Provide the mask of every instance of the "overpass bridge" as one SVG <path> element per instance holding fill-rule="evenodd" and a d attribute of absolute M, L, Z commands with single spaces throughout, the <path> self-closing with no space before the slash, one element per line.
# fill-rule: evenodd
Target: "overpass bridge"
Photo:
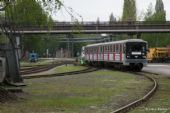
<path fill-rule="evenodd" d="M 121 22 L 111 22 L 113 23 L 105 22 L 85 22 L 81 23 L 61 22 L 55 22 L 49 30 L 49 26 L 31 26 L 33 25 L 25 26 L 17 26 L 10 24 L 0 24 L 0 32 L 4 32 L 7 36 L 9 39 L 10 43 L 4 46 L 5 47 L 0 47 L 0 51 L 2 52 L 0 55 L 1 57 L 5 57 L 6 58 L 7 66 L 6 66 L 8 71 L 6 72 L 6 76 L 8 80 L 12 83 L 19 83 L 23 81 L 21 75 L 20 77 L 19 69 L 18 50 L 17 40 L 22 34 L 26 35 L 37 34 L 66 34 L 70 35 L 73 33 L 95 34 L 98 33 L 111 33 L 117 34 L 126 33 L 131 35 L 135 34 L 148 33 L 170 33 L 170 22 L 166 21 L 168 22 Z M 76 42 L 80 41 L 81 40 L 76 39 L 78 40 L 70 40 Z M 96 39 L 94 39 L 90 41 L 96 41 Z M 67 42 L 67 40 L 64 41 Z M 70 41 L 69 39 L 68 42 Z"/>
<path fill-rule="evenodd" d="M 30 25 L 24 26 L 13 26 L 14 31 L 15 29 L 15 34 L 21 34 L 19 33 L 26 34 L 62 34 L 81 33 L 87 34 L 104 33 L 113 33 L 118 34 L 125 33 L 132 34 L 151 33 L 170 33 L 170 21 L 163 22 L 157 21 L 148 22 L 138 21 L 133 21 L 127 22 L 129 21 L 125 21 L 123 22 L 84 22 L 80 23 L 66 22 L 55 22 L 50 28 L 47 26 L 34 26 Z"/>

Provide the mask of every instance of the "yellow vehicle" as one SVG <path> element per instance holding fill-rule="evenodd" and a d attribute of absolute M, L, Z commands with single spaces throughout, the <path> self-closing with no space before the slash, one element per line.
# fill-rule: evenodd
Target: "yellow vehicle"
<path fill-rule="evenodd" d="M 157 47 L 155 48 L 149 48 L 148 52 L 147 53 L 147 58 L 148 62 L 168 62 L 169 58 L 169 52 L 168 48 L 164 47 Z"/>

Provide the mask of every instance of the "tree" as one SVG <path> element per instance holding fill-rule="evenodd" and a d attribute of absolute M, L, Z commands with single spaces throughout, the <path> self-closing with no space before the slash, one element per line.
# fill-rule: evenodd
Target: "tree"
<path fill-rule="evenodd" d="M 162 0 L 157 0 L 156 2 L 155 9 L 154 20 L 157 21 L 166 21 L 166 13 L 164 9 L 164 5 Z"/>
<path fill-rule="evenodd" d="M 58 0 L 14 0 L 15 1 L 15 3 L 13 2 L 10 3 L 8 2 L 9 0 L 0 0 L 0 2 L 2 2 L 4 3 L 4 7 L 0 9 L 4 10 L 5 8 L 6 13 L 2 13 L 1 11 L 0 15 L 1 17 L 5 17 L 6 16 L 11 23 L 16 26 L 25 25 L 36 25 L 40 26 L 40 27 L 47 24 L 50 30 L 53 23 L 53 21 L 50 15 L 52 13 L 60 9 L 60 7 L 64 4 Z M 25 35 L 21 40 L 22 47 L 24 48 L 24 52 L 26 51 L 30 51 L 30 52 L 34 50 L 35 51 L 41 53 L 43 52 L 45 47 L 46 46 L 43 46 L 48 44 L 44 44 L 44 40 L 41 35 L 36 35 L 27 36 Z M 57 41 L 52 39 L 50 39 L 50 41 L 48 45 L 53 45 L 53 49 L 55 47 Z M 4 36 L 0 36 L 0 42 L 4 43 L 7 40 L 2 37 Z M 48 43 L 46 40 L 45 43 Z M 14 1 L 12 0 L 10 0 L 10 1 Z M 54 42 L 55 44 L 53 44 Z"/>
<path fill-rule="evenodd" d="M 136 21 L 136 4 L 135 0 L 124 0 L 123 10 L 122 21 L 127 21 L 131 20 L 132 21 Z"/>
<path fill-rule="evenodd" d="M 145 15 L 144 20 L 147 21 L 152 21 L 153 19 L 154 10 L 153 7 L 152 3 L 150 3 L 147 9 L 147 12 L 143 15 Z"/>
<path fill-rule="evenodd" d="M 113 13 L 111 13 L 111 15 L 109 17 L 109 22 L 111 23 L 116 21 L 116 19 L 113 15 Z"/>
<path fill-rule="evenodd" d="M 9 21 L 16 26 L 24 25 L 25 26 L 36 25 L 41 27 L 42 26 L 46 25 L 51 26 L 53 21 L 52 19 L 48 14 L 42 7 L 41 3 L 40 2 L 36 2 L 36 0 L 16 0 L 15 5 L 8 5 L 6 9 L 6 16 L 8 20 Z M 42 49 L 42 38 L 39 38 L 42 36 L 37 36 L 31 35 L 33 36 L 24 36 L 24 38 L 22 38 L 22 43 L 24 46 L 24 54 L 26 50 L 31 52 L 32 50 L 39 51 Z"/>
<path fill-rule="evenodd" d="M 149 22 L 154 21 L 165 22 L 166 20 L 166 13 L 164 9 L 164 5 L 162 1 L 163 0 L 157 0 L 156 2 L 155 9 L 154 11 L 151 3 L 148 8 L 146 13 L 145 14 L 145 18 L 144 16 L 145 23 L 151 23 Z M 142 36 L 144 40 L 148 41 L 148 42 L 151 48 L 152 47 L 165 46 L 169 44 L 170 43 L 169 34 L 162 34 L 164 33 L 160 34 L 161 33 L 157 34 L 153 33 L 151 34 L 145 34 Z"/>

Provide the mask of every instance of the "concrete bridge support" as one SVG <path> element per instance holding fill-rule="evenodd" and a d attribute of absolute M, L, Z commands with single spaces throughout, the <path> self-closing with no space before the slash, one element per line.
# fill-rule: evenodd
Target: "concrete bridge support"
<path fill-rule="evenodd" d="M 1 54 L 2 52 L 1 56 L 4 57 L 5 57 L 6 61 L 6 72 L 5 81 L 11 83 L 22 83 L 23 81 L 22 77 L 21 77 L 19 69 L 20 69 L 19 57 L 18 50 L 19 50 L 18 46 L 16 42 L 16 36 L 15 38 L 11 38 L 10 41 L 11 42 L 2 46 L 1 44 Z"/>

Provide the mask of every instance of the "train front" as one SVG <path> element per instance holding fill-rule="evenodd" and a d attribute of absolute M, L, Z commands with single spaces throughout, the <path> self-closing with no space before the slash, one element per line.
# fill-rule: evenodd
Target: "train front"
<path fill-rule="evenodd" d="M 146 66 L 147 64 L 147 58 L 146 60 L 147 50 L 148 46 L 146 41 L 140 40 L 136 41 L 127 41 L 124 46 L 126 47 L 124 47 L 125 49 L 125 59 L 123 63 L 125 65 L 129 67 L 133 70 L 139 71 L 144 67 L 142 66 Z"/>

